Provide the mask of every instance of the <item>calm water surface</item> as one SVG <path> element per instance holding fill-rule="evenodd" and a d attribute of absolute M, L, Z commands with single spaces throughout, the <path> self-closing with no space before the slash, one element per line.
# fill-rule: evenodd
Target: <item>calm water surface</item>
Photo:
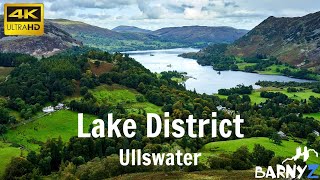
<path fill-rule="evenodd" d="M 219 89 L 225 88 L 229 88 L 234 87 L 239 84 L 249 85 L 253 85 L 254 88 L 258 88 L 260 87 L 254 84 L 259 81 L 272 81 L 287 82 L 291 81 L 302 82 L 306 82 L 306 80 L 297 79 L 283 76 L 275 75 L 262 75 L 254 73 L 249 73 L 237 71 L 221 71 L 221 74 L 218 74 L 218 71 L 213 70 L 211 66 L 202 66 L 197 63 L 196 60 L 183 58 L 177 55 L 187 52 L 195 52 L 199 49 L 187 48 L 177 48 L 179 49 L 159 50 L 133 51 L 127 52 L 124 52 L 128 54 L 153 72 L 159 73 L 163 71 L 171 71 L 175 70 L 181 72 L 187 72 L 188 76 L 194 77 L 189 79 L 185 82 L 186 88 L 190 90 L 195 90 L 199 93 L 204 93 L 208 94 L 217 93 Z"/>

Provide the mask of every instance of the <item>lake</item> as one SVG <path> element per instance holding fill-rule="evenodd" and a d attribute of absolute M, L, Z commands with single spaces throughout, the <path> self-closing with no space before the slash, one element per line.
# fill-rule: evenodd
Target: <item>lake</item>
<path fill-rule="evenodd" d="M 308 80 L 304 80 L 293 78 L 277 75 L 262 75 L 254 73 L 250 73 L 237 71 L 223 71 L 219 74 L 210 66 L 202 66 L 198 64 L 196 60 L 183 58 L 177 55 L 188 52 L 197 52 L 199 49 L 187 48 L 176 48 L 178 49 L 158 50 L 134 51 L 125 52 L 134 58 L 144 66 L 149 69 L 153 72 L 159 73 L 163 71 L 170 71 L 187 72 L 188 76 L 194 77 L 188 79 L 185 83 L 187 90 L 195 90 L 199 93 L 204 93 L 208 94 L 217 93 L 219 89 L 228 88 L 234 87 L 240 84 L 243 84 L 247 86 L 252 85 L 256 89 L 260 87 L 254 84 L 259 81 L 272 81 L 287 82 L 292 81 L 301 82 L 305 82 Z"/>

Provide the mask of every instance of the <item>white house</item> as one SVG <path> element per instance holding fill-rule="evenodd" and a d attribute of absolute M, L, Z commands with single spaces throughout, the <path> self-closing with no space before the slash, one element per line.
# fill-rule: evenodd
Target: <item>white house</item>
<path fill-rule="evenodd" d="M 50 106 L 44 108 L 41 110 L 45 113 L 51 113 L 55 111 L 54 107 Z"/>
<path fill-rule="evenodd" d="M 281 131 L 280 130 L 277 134 L 282 138 L 280 139 L 286 139 L 287 137 L 285 133 Z"/>
<path fill-rule="evenodd" d="M 64 104 L 63 103 L 59 103 L 57 106 L 56 105 L 54 109 L 56 110 L 60 110 L 64 108 Z"/>

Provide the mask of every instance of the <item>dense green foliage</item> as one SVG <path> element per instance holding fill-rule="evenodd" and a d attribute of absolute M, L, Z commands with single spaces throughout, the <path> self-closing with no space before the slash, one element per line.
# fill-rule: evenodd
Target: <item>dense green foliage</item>
<path fill-rule="evenodd" d="M 8 67 L 12 67 L 17 66 L 23 63 L 27 63 L 36 61 L 37 59 L 31 56 L 17 53 L 0 53 L 0 66 Z"/>
<path fill-rule="evenodd" d="M 119 160 L 111 155 L 118 154 L 119 149 L 140 149 L 144 152 L 169 152 L 178 149 L 184 152 L 196 152 L 209 142 L 225 140 L 221 137 L 212 140 L 211 133 L 211 127 L 205 127 L 205 138 L 191 138 L 186 136 L 178 140 L 172 137 L 165 138 L 161 135 L 155 138 L 146 138 L 146 110 L 141 110 L 134 113 L 126 110 L 124 103 L 114 101 L 101 103 L 92 89 L 104 84 L 110 85 L 117 84 L 133 89 L 139 93 L 138 101 L 147 101 L 161 107 L 163 112 L 170 112 L 171 118 L 184 120 L 192 113 L 196 119 L 204 119 L 211 118 L 211 112 L 218 112 L 218 120 L 227 118 L 232 119 L 234 114 L 241 114 L 242 118 L 246 120 L 241 129 L 246 138 L 253 137 L 268 137 L 281 130 L 290 137 L 309 138 L 309 145 L 319 151 L 319 139 L 310 137 L 314 131 L 320 131 L 320 123 L 312 118 L 303 118 L 302 114 L 319 111 L 320 99 L 312 97 L 308 101 L 295 101 L 279 93 L 261 95 L 267 99 L 265 103 L 258 104 L 252 104 L 249 95 L 252 91 L 252 87 L 239 86 L 230 90 L 223 90 L 224 94 L 229 95 L 227 99 L 220 99 L 216 96 L 201 94 L 186 90 L 185 87 L 172 80 L 172 76 L 178 76 L 176 72 L 161 73 L 161 77 L 151 72 L 129 56 L 118 53 L 111 54 L 95 50 L 83 51 L 77 49 L 71 54 L 62 54 L 39 60 L 21 64 L 12 71 L 8 80 L 0 85 L 1 95 L 8 99 L 8 103 L 2 106 L 8 109 L 18 110 L 25 119 L 30 118 L 44 106 L 48 103 L 53 104 L 63 101 L 65 98 L 75 94 L 78 89 L 80 97 L 71 100 L 67 105 L 74 111 L 95 115 L 107 121 L 107 113 L 113 113 L 115 117 L 136 119 L 137 125 L 136 135 L 133 139 L 124 137 L 118 138 L 85 139 L 74 137 L 70 138 L 68 143 L 63 142 L 61 138 L 57 139 L 50 139 L 41 145 L 40 153 L 30 152 L 26 159 L 11 162 L 7 169 L 18 177 L 34 174 L 47 175 L 60 170 L 62 174 L 66 173 L 67 169 L 76 167 L 82 170 L 71 173 L 77 177 L 90 178 L 96 177 L 100 173 L 94 174 L 93 166 L 104 168 L 108 165 L 115 167 L 107 169 L 105 177 L 111 177 L 123 173 L 162 170 L 168 171 L 165 167 L 161 168 L 153 167 L 146 168 L 140 167 L 129 167 L 124 170 L 115 162 Z M 240 148 L 238 154 L 243 154 L 242 158 L 234 154 L 224 158 L 229 158 L 231 162 L 229 169 L 249 169 L 252 165 L 251 161 L 256 164 L 261 163 L 266 166 L 273 154 L 261 147 L 257 147 L 256 153 L 260 159 L 251 159 L 250 154 L 246 148 Z M 113 69 L 99 76 L 94 75 L 90 69 L 89 63 L 92 59 L 96 61 L 105 61 L 113 64 Z M 29 163 L 33 164 L 32 171 L 18 172 L 11 171 L 12 167 L 24 166 Z M 201 166 L 196 167 L 183 167 L 185 171 L 201 170 Z M 236 139 L 234 133 L 229 139 Z M 225 108 L 217 110 L 219 105 Z M 178 170 L 177 166 L 170 170 Z M 7 172 L 6 177 L 12 177 Z M 85 128 L 92 129 L 93 125 Z M 3 111 L 3 115 L 9 114 Z"/>
<path fill-rule="evenodd" d="M 238 85 L 238 86 L 233 88 L 227 89 L 219 89 L 218 92 L 219 95 L 226 95 L 237 94 L 241 95 L 246 94 L 251 94 L 253 90 L 253 87 L 251 86 Z"/>
<path fill-rule="evenodd" d="M 212 65 L 215 70 L 228 70 L 230 69 L 235 70 L 239 69 L 235 66 L 234 65 L 236 60 L 235 57 L 231 56 L 226 56 L 224 55 L 226 50 L 227 50 L 228 45 L 226 44 L 215 44 L 209 46 L 197 53 L 186 53 L 181 55 L 182 57 L 187 58 L 197 59 L 197 62 L 202 65 L 206 66 L 207 65 Z"/>

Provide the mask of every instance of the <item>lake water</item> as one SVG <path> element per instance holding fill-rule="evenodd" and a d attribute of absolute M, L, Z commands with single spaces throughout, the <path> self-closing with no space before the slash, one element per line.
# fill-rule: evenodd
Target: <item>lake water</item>
<path fill-rule="evenodd" d="M 259 81 L 272 81 L 287 82 L 291 81 L 302 82 L 306 82 L 306 80 L 297 79 L 283 76 L 275 75 L 262 75 L 254 73 L 249 73 L 237 71 L 221 71 L 221 74 L 218 74 L 218 71 L 213 70 L 212 66 L 202 66 L 198 64 L 196 60 L 183 58 L 177 55 L 187 52 L 197 52 L 199 49 L 187 48 L 180 48 L 176 49 L 162 50 L 157 50 L 135 51 L 125 52 L 135 59 L 147 68 L 154 72 L 159 73 L 163 71 L 171 71 L 175 70 L 179 72 L 187 72 L 188 76 L 194 77 L 189 79 L 185 82 L 186 88 L 190 90 L 195 90 L 199 93 L 204 93 L 208 94 L 217 93 L 219 89 L 225 88 L 229 88 L 234 87 L 240 84 L 251 85 L 255 88 L 259 88 L 260 87 L 254 84 Z"/>

